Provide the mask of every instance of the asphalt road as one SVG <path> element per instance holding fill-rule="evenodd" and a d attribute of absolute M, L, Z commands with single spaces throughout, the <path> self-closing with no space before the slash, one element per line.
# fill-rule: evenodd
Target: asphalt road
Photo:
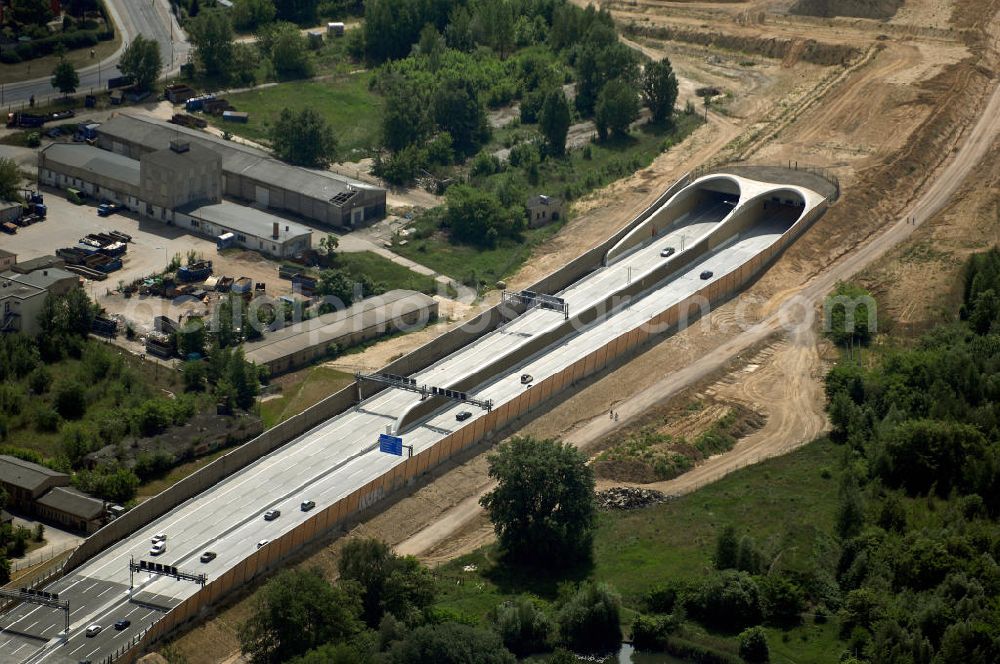
<path fill-rule="evenodd" d="M 127 643 L 134 632 L 197 591 L 197 584 L 141 574 L 136 576 L 134 592 L 129 593 L 129 559 L 155 560 L 215 579 L 255 550 L 261 540 L 273 540 L 308 518 L 299 508 L 300 501 L 312 499 L 321 510 L 402 462 L 401 458 L 377 452 L 377 436 L 420 398 L 411 392 L 388 389 L 303 435 L 164 515 L 126 540 L 115 544 L 45 590 L 57 592 L 71 602 L 70 635 L 60 637 L 62 614 L 50 608 L 22 605 L 0 619 L 0 662 L 72 662 L 87 658 L 99 661 Z M 520 364 L 513 366 L 479 387 L 474 394 L 499 406 L 531 388 L 521 383 L 520 374 L 529 372 L 537 382 L 558 372 L 707 284 L 699 275 L 707 268 L 718 280 L 779 239 L 791 222 L 787 214 L 765 219 L 672 275 L 644 296 L 618 306 L 605 317 L 575 331 Z M 678 256 L 727 219 L 733 206 L 714 201 L 681 218 L 672 228 L 611 265 L 591 273 L 560 293 L 574 311 L 580 311 L 661 265 L 660 251 L 666 246 L 676 247 Z M 475 368 L 563 323 L 562 313 L 534 308 L 502 327 L 413 376 L 420 383 L 446 386 Z M 467 408 L 480 418 L 485 412 L 459 403 L 441 409 L 404 436 L 417 454 L 459 427 L 455 414 Z M 149 554 L 150 539 L 159 531 L 168 534 L 167 551 L 154 559 Z M 113 622 L 127 616 L 134 624 L 119 634 L 112 629 Z M 278 520 L 265 521 L 262 514 L 273 507 L 282 511 Z M 85 635 L 87 625 L 100 624 L 104 631 L 93 638 Z M 219 555 L 210 563 L 200 563 L 199 556 L 208 549 Z M 744 182 L 748 191 L 764 191 L 753 183 Z M 810 194 L 812 204 L 820 198 Z"/>
<path fill-rule="evenodd" d="M 165 73 L 171 73 L 187 60 L 190 47 L 185 35 L 170 12 L 167 0 L 107 0 L 106 5 L 121 35 L 122 45 L 117 51 L 100 63 L 79 70 L 80 83 L 77 91 L 82 93 L 94 90 L 106 89 L 108 79 L 120 75 L 117 65 L 125 46 L 138 35 L 155 39 L 159 44 Z M 57 94 L 51 85 L 50 76 L 30 80 L 5 84 L 3 90 L 4 106 L 27 102 L 32 95 L 39 99 Z"/>

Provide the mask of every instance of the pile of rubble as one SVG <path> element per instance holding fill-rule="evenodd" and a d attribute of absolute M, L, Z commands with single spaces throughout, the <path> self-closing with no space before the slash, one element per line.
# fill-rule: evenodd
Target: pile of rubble
<path fill-rule="evenodd" d="M 665 501 L 669 498 L 660 491 L 633 487 L 614 487 L 596 493 L 598 507 L 607 510 L 632 510 L 660 503 Z"/>

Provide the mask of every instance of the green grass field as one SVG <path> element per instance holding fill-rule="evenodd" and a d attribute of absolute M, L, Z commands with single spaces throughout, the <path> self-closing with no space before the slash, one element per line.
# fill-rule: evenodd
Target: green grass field
<path fill-rule="evenodd" d="M 396 253 L 469 285 L 480 279 L 484 281 L 488 287 L 492 287 L 494 282 L 516 271 L 530 256 L 534 248 L 553 236 L 563 226 L 560 222 L 545 227 L 525 231 L 523 243 L 504 241 L 492 249 L 482 249 L 469 245 L 451 243 L 442 235 L 411 241 L 405 245 L 395 244 L 392 249 Z"/>
<path fill-rule="evenodd" d="M 301 412 L 351 383 L 353 377 L 349 374 L 322 366 L 313 366 L 282 377 L 274 381 L 282 386 L 281 397 L 268 399 L 260 404 L 260 415 L 265 427 L 269 428 L 290 417 Z"/>
<path fill-rule="evenodd" d="M 236 109 L 250 113 L 249 123 L 243 124 L 226 122 L 206 116 L 216 126 L 237 135 L 259 142 L 267 142 L 271 124 L 285 107 L 297 109 L 308 107 L 318 111 L 331 125 L 338 142 L 338 161 L 355 161 L 367 155 L 368 150 L 378 145 L 382 107 L 381 98 L 367 89 L 371 75 L 368 71 L 327 80 L 292 81 L 229 96 L 228 100 Z"/>
<path fill-rule="evenodd" d="M 534 194 L 541 193 L 573 199 L 599 188 L 649 165 L 659 154 L 682 140 L 701 124 L 700 118 L 681 114 L 677 116 L 677 125 L 671 130 L 645 128 L 634 132 L 627 138 L 589 145 L 583 149 L 572 150 L 565 159 L 550 159 L 540 163 L 538 183 L 530 184 L 524 169 L 511 168 L 504 172 L 475 183 L 490 189 L 498 183 L 498 178 L 510 178 L 514 189 L 523 194 L 525 200 Z M 524 232 L 524 242 L 503 241 L 494 249 L 484 249 L 450 242 L 443 232 L 434 232 L 435 217 L 428 215 L 416 221 L 417 237 L 402 245 L 397 242 L 392 251 L 467 284 L 481 279 L 488 287 L 515 272 L 530 256 L 534 247 L 548 239 L 558 231 L 563 222 Z M 537 134 L 533 128 L 520 127 L 517 131 L 526 141 Z M 503 146 L 501 141 L 492 145 L 492 150 Z"/>
<path fill-rule="evenodd" d="M 712 569 L 711 557 L 718 532 L 729 524 L 780 551 L 782 568 L 794 568 L 817 548 L 827 546 L 837 504 L 838 472 L 823 472 L 837 467 L 842 450 L 824 438 L 788 455 L 737 471 L 724 479 L 671 502 L 631 512 L 602 512 L 596 539 L 593 567 L 568 571 L 561 576 L 536 576 L 516 573 L 496 564 L 497 552 L 494 546 L 486 547 L 437 569 L 439 607 L 482 621 L 490 609 L 511 596 L 529 592 L 548 602 L 556 601 L 561 585 L 590 578 L 613 585 L 623 597 L 623 620 L 629 624 L 645 593 L 654 585 L 672 580 L 693 581 L 707 575 Z M 767 628 L 773 662 L 834 662 L 842 647 L 833 624 L 814 624 L 811 620 L 788 631 Z M 463 572 L 466 565 L 476 565 L 476 572 Z M 702 628 L 689 623 L 695 633 Z"/>
<path fill-rule="evenodd" d="M 393 262 L 373 252 L 337 253 L 337 267 L 345 270 L 352 275 L 358 275 L 365 274 L 388 290 L 395 289 L 408 289 L 430 294 L 436 294 L 436 284 L 433 277 L 419 274 L 402 265 Z"/>

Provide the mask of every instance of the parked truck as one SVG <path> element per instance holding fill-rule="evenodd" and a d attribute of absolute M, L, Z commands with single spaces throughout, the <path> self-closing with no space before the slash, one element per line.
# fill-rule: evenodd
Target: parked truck
<path fill-rule="evenodd" d="M 43 126 L 45 122 L 50 118 L 46 115 L 32 114 L 18 111 L 8 113 L 7 118 L 7 127 L 12 128 L 35 128 Z"/>

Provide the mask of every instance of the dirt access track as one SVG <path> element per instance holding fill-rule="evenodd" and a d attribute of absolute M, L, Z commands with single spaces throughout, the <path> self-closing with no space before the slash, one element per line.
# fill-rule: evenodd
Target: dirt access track
<path fill-rule="evenodd" d="M 902 272 L 906 287 L 925 292 L 943 282 L 927 278 L 910 250 L 946 233 L 973 231 L 973 240 L 936 247 L 935 264 L 954 266 L 973 244 L 994 240 L 1000 173 L 988 160 L 1000 156 L 1000 93 L 997 88 L 1000 0 L 907 0 L 890 19 L 824 18 L 788 14 L 793 2 L 757 0 L 740 3 L 631 1 L 607 4 L 620 25 L 667 27 L 674 32 L 627 31 L 628 43 L 651 57 L 669 56 L 679 76 L 682 100 L 700 86 L 720 87 L 707 124 L 647 168 L 577 202 L 576 216 L 511 279 L 508 287 L 519 288 L 569 260 L 621 227 L 682 174 L 707 163 L 722 164 L 739 157 L 750 163 L 804 163 L 831 169 L 842 182 L 842 198 L 745 293 L 622 365 L 595 378 L 512 433 L 559 437 L 594 453 L 595 442 L 608 439 L 631 420 L 674 400 L 711 392 L 716 400 L 731 399 L 767 416 L 765 426 L 738 442 L 733 451 L 710 459 L 660 488 L 672 493 L 690 491 L 747 464 L 795 448 L 825 431 L 821 378 L 833 355 L 822 339 L 816 306 L 836 282 L 864 271 L 865 282 L 880 282 L 893 308 L 913 324 L 926 305 L 910 303 L 893 279 Z M 477 505 L 477 496 L 490 487 L 483 453 L 438 474 L 428 484 L 356 529 L 357 534 L 377 536 L 430 562 L 445 560 L 490 540 L 492 534 Z M 193 661 L 238 660 L 235 627 L 249 609 L 241 601 L 173 643 Z M 802 59 L 809 39 L 854 50 L 850 60 L 827 65 Z M 312 554 L 302 565 L 318 564 L 333 573 L 337 544 Z M 697 31 L 711 34 L 710 47 L 689 36 Z M 803 40 L 802 44 L 774 49 L 775 40 Z M 978 178 L 987 170 L 990 182 L 984 189 Z M 620 415 L 617 422 L 607 416 L 611 408 Z"/>
<path fill-rule="evenodd" d="M 1000 96 L 996 95 L 998 3 L 904 3 L 898 23 L 856 19 L 821 19 L 776 13 L 777 3 L 613 2 L 607 5 L 622 26 L 645 21 L 659 25 L 711 26 L 710 32 L 756 39 L 765 53 L 774 39 L 806 36 L 857 49 L 852 61 L 826 67 L 786 57 L 769 58 L 757 53 L 734 53 L 690 43 L 649 38 L 630 29 L 628 42 L 650 57 L 669 57 L 679 75 L 682 91 L 709 84 L 730 92 L 722 113 L 710 114 L 711 123 L 684 145 L 661 156 L 651 167 L 594 195 L 577 207 L 583 211 L 511 284 L 525 284 L 627 222 L 632 214 L 687 169 L 704 162 L 726 163 L 739 156 L 748 163 L 805 163 L 830 169 L 842 182 L 843 198 L 744 295 L 614 371 L 607 373 L 522 429 L 523 433 L 558 437 L 587 449 L 636 417 L 670 399 L 709 390 L 716 398 L 746 404 L 768 416 L 765 426 L 739 442 L 732 452 L 714 457 L 682 476 L 655 486 L 672 494 L 690 491 L 747 464 L 794 449 L 826 430 L 821 378 L 834 355 L 821 336 L 815 306 L 837 281 L 849 278 L 918 228 L 909 219 L 932 226 L 1000 132 Z M 430 526 L 400 544 L 400 550 L 436 561 L 456 555 L 490 538 L 474 500 L 468 498 Z M 952 18 L 951 27 L 941 28 L 941 12 Z M 617 422 L 606 417 L 611 408 L 620 415 Z M 659 366 L 672 367 L 670 372 L 649 371 Z"/>

